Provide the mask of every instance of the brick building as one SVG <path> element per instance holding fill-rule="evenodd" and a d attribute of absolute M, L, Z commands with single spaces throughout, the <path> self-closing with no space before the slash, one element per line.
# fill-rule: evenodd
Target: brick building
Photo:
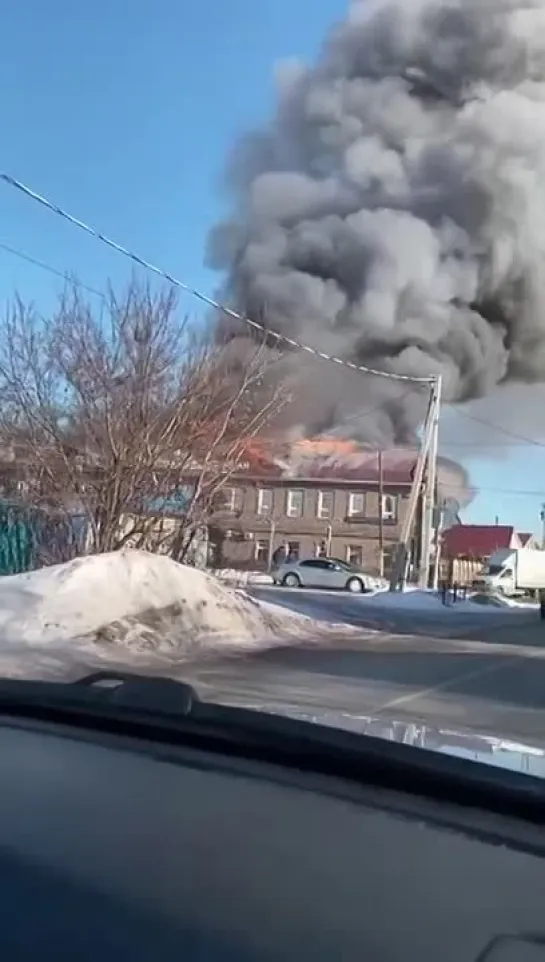
<path fill-rule="evenodd" d="M 380 460 L 376 451 L 364 450 L 345 458 L 303 458 L 291 471 L 277 461 L 249 463 L 246 471 L 233 476 L 218 505 L 210 530 L 214 566 L 253 569 L 266 569 L 270 553 L 286 544 L 292 555 L 313 556 L 324 553 L 360 564 L 371 572 L 379 572 L 381 547 L 384 571 L 389 569 L 407 507 L 415 456 L 409 451 L 386 451 Z"/>

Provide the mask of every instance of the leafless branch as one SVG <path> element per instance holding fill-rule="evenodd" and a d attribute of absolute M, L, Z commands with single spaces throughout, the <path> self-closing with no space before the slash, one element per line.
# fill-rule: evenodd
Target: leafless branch
<path fill-rule="evenodd" d="M 53 316 L 45 318 L 33 307 L 16 298 L 4 320 L 0 349 L 0 441 L 4 450 L 4 473 L 26 483 L 29 503 L 51 516 L 84 519 L 87 532 L 82 550 L 94 552 L 115 550 L 127 544 L 148 548 L 151 542 L 183 559 L 197 531 L 210 520 L 218 494 L 246 457 L 247 442 L 264 431 L 288 399 L 286 390 L 271 373 L 275 358 L 267 344 L 252 343 L 242 356 L 178 316 L 176 296 L 172 290 L 154 292 L 133 282 L 122 296 L 108 289 L 98 312 L 81 295 L 76 284 L 66 289 Z"/>

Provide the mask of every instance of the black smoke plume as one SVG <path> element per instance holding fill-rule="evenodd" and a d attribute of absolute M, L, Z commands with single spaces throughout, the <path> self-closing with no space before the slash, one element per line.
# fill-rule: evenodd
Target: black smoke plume
<path fill-rule="evenodd" d="M 222 296 L 243 313 L 264 319 L 267 326 L 351 361 L 386 371 L 422 377 L 442 373 L 446 401 L 459 402 L 486 396 L 503 382 L 545 381 L 545 0 L 352 0 L 345 20 L 331 30 L 314 65 L 286 70 L 280 79 L 276 114 L 268 126 L 237 143 L 228 169 L 233 215 L 212 230 L 208 259 L 226 278 Z M 384 445 L 410 443 L 425 409 L 425 392 L 349 371 L 290 352 L 278 368 L 297 370 L 297 395 L 290 409 L 290 423 L 304 434 L 326 431 Z"/>

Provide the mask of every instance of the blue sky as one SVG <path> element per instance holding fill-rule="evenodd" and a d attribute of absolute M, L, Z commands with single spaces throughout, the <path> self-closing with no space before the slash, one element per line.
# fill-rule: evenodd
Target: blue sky
<path fill-rule="evenodd" d="M 225 202 L 219 185 L 224 158 L 236 134 L 266 118 L 274 102 L 273 69 L 277 62 L 294 57 L 310 60 L 329 24 L 343 15 L 344 0 L 207 0 L 194 4 L 171 0 L 96 0 L 93 4 L 62 0 L 21 0 L 7 5 L 2 18 L 3 49 L 0 61 L 1 125 L 4 132 L 1 167 L 67 209 L 186 281 L 211 293 L 218 280 L 202 265 L 206 232 Z M 500 458 L 482 458 L 488 442 L 467 437 L 444 449 L 448 455 L 463 460 L 480 492 L 465 517 L 471 521 L 512 523 L 524 530 L 539 530 L 538 512 L 545 497 L 545 449 L 508 443 Z M 128 262 L 4 185 L 0 185 L 0 242 L 65 271 L 74 272 L 83 283 L 100 288 L 107 278 L 120 283 L 130 275 Z M 15 288 L 46 311 L 62 284 L 56 278 L 0 249 L 2 296 L 7 300 Z M 199 305 L 185 298 L 181 304 L 188 313 L 198 313 Z"/>

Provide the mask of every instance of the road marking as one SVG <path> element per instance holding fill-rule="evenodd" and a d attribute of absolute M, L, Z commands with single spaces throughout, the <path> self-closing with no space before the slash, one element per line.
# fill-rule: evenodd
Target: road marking
<path fill-rule="evenodd" d="M 425 698 L 437 692 L 444 690 L 461 681 L 466 681 L 504 669 L 508 666 L 503 663 L 499 664 L 490 665 L 454 676 L 436 685 L 432 686 L 400 696 L 372 709 L 373 714 L 389 710 L 403 704 L 410 703 L 421 698 Z"/>

